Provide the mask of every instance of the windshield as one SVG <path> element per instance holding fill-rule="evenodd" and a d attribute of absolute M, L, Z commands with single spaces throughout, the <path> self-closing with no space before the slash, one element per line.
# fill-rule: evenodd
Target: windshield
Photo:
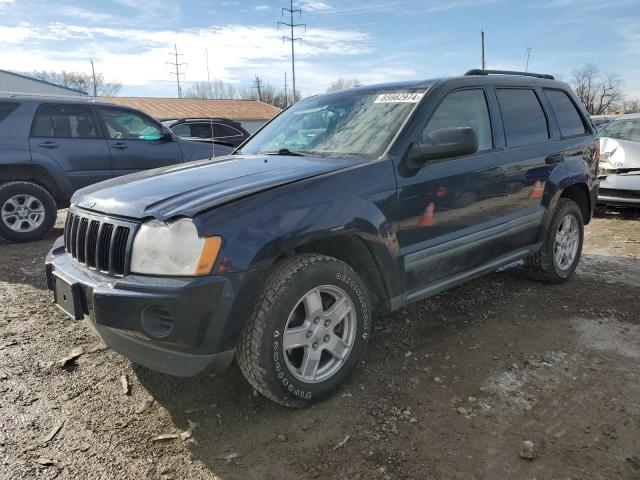
<path fill-rule="evenodd" d="M 632 118 L 630 119 L 616 119 L 607 124 L 605 128 L 601 132 L 601 137 L 606 137 L 614 139 L 631 141 L 640 142 L 640 118 Z"/>
<path fill-rule="evenodd" d="M 276 118 L 257 134 L 242 148 L 241 153 L 256 154 L 272 153 L 326 156 L 353 157 L 375 159 L 382 155 L 409 114 L 424 95 L 425 89 L 417 90 L 408 89 L 400 91 L 348 91 L 336 94 L 313 97 L 297 103 Z"/>

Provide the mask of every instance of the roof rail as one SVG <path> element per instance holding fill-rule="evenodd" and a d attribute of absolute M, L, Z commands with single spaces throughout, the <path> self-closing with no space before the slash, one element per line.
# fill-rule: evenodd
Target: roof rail
<path fill-rule="evenodd" d="M 471 69 L 465 73 L 465 76 L 480 75 L 488 75 L 492 74 L 505 75 L 509 75 L 526 76 L 538 78 L 548 79 L 555 80 L 554 76 L 549 74 L 542 74 L 516 71 L 498 70 Z"/>
<path fill-rule="evenodd" d="M 89 102 L 95 101 L 95 97 L 90 97 L 86 95 L 70 95 L 58 94 L 38 93 L 28 92 L 6 91 L 0 91 L 0 97 L 17 98 L 17 97 L 34 98 L 52 98 L 67 99 L 84 101 Z"/>

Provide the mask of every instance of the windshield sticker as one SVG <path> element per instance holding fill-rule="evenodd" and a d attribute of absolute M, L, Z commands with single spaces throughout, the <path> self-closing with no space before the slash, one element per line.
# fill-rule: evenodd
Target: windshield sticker
<path fill-rule="evenodd" d="M 424 92 L 420 93 L 394 93 L 382 94 L 378 96 L 374 102 L 375 103 L 417 103 L 421 100 L 424 95 Z"/>

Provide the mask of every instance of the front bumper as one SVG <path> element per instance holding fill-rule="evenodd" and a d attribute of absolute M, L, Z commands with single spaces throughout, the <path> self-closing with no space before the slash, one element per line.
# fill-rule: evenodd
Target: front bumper
<path fill-rule="evenodd" d="M 248 291 L 257 291 L 251 280 L 257 277 L 257 272 L 248 272 L 197 277 L 156 277 L 141 275 L 130 275 L 120 278 L 105 276 L 80 265 L 65 252 L 62 237 L 56 241 L 45 262 L 48 288 L 53 289 L 58 276 L 68 283 L 79 284 L 81 308 L 84 320 L 106 345 L 127 357 L 133 362 L 157 371 L 177 376 L 192 376 L 206 369 L 218 370 L 227 367 L 232 360 L 248 311 L 251 295 Z M 243 297 L 243 302 L 234 302 L 239 297 Z"/>
<path fill-rule="evenodd" d="M 597 203 L 604 204 L 615 206 L 636 206 L 640 207 L 640 174 L 634 173 L 616 174 L 609 175 L 600 179 L 600 188 Z"/>

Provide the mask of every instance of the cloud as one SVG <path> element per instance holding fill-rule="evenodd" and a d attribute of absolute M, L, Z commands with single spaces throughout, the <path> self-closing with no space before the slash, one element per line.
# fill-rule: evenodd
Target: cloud
<path fill-rule="evenodd" d="M 170 54 L 175 43 L 184 56 L 180 59 L 188 64 L 184 68 L 186 82 L 206 79 L 205 46 L 208 50 L 211 77 L 231 82 L 243 83 L 257 73 L 268 81 L 279 82 L 289 62 L 290 46 L 282 42 L 282 33 L 270 27 L 232 25 L 180 30 L 149 30 L 130 28 L 95 27 L 84 25 L 53 23 L 43 27 L 24 24 L 13 27 L 0 27 L 0 42 L 12 45 L 3 52 L 3 68 L 26 72 L 45 69 L 89 72 L 89 58 L 95 59 L 97 70 L 108 78 L 117 80 L 125 85 L 153 87 L 157 84 L 170 81 Z M 313 71 L 321 71 L 328 55 L 332 58 L 364 55 L 370 51 L 369 38 L 366 34 L 356 31 L 315 28 L 307 32 L 302 43 L 296 46 L 296 58 L 314 64 Z"/>
<path fill-rule="evenodd" d="M 267 5 L 258 5 L 254 7 L 254 10 L 258 12 L 262 12 L 270 10 L 270 7 Z"/>
<path fill-rule="evenodd" d="M 449 0 L 449 1 L 440 3 L 436 5 L 432 6 L 427 9 L 427 12 L 433 13 L 438 12 L 462 8 L 469 8 L 482 6 L 494 3 L 498 0 Z"/>
<path fill-rule="evenodd" d="M 332 6 L 325 2 L 317 0 L 300 0 L 300 6 L 306 10 L 312 12 L 333 10 Z"/>

